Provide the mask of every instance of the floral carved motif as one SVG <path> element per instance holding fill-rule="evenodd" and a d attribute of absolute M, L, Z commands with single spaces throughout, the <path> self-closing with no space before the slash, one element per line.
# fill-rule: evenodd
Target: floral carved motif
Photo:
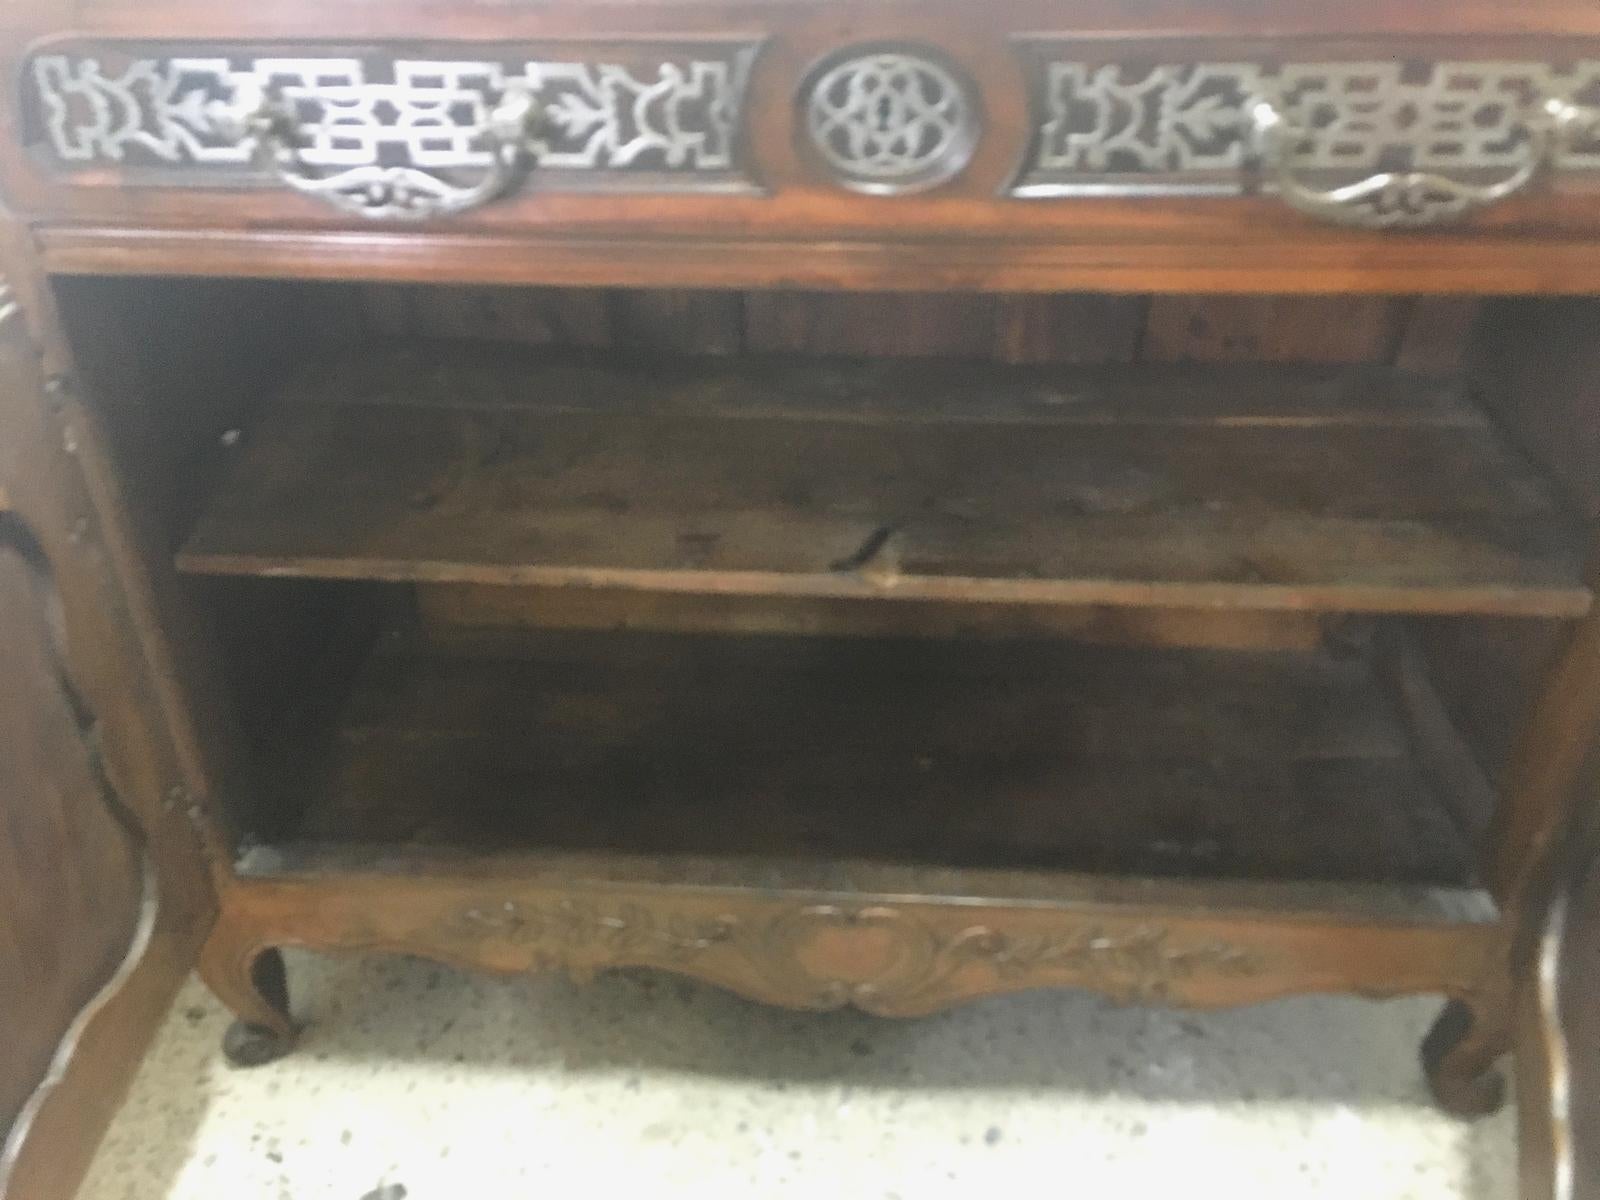
<path fill-rule="evenodd" d="M 1266 965 L 1257 952 L 1217 941 L 1179 942 L 1163 927 L 1141 925 L 1114 933 L 1092 926 L 1066 936 L 1011 936 L 979 928 L 963 934 L 955 951 L 991 964 L 1002 979 L 1021 979 L 1042 971 L 1080 972 L 1102 981 L 1098 986 L 1132 1000 L 1160 1000 L 1178 983 L 1201 976 L 1246 977 L 1260 973 Z"/>
<path fill-rule="evenodd" d="M 626 903 L 609 910 L 590 900 L 564 899 L 544 907 L 507 902 L 498 909 L 470 909 L 463 915 L 462 925 L 468 929 L 492 934 L 515 944 L 608 952 L 621 956 L 636 954 L 661 954 L 673 958 L 689 958 L 731 940 L 738 926 L 733 918 L 699 919 L 676 913 L 658 914 L 638 903 Z"/>
<path fill-rule="evenodd" d="M 1270 965 L 1259 951 L 1214 940 L 1185 939 L 1159 924 L 1064 923 L 1061 932 L 1008 933 L 985 923 L 948 928 L 916 910 L 892 905 L 803 905 L 739 915 L 683 911 L 634 900 L 611 903 L 589 898 L 565 898 L 543 903 L 506 902 L 496 907 L 472 907 L 450 920 L 452 938 L 486 939 L 525 952 L 531 965 L 565 967 L 581 975 L 608 965 L 654 965 L 697 973 L 757 995 L 806 1009 L 851 1007 L 884 1014 L 930 1011 L 970 995 L 1035 986 L 1083 986 L 1129 1001 L 1158 1001 L 1177 996 L 1185 983 L 1206 979 L 1246 978 L 1264 972 Z"/>

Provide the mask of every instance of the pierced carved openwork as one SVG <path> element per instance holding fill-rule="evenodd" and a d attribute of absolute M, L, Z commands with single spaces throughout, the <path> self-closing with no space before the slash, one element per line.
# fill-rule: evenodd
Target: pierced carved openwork
<path fill-rule="evenodd" d="M 1600 60 L 1584 60 L 1568 67 L 1511 61 L 1165 62 L 1092 60 L 1041 44 L 1034 47 L 1035 144 L 1015 192 L 1025 196 L 1088 194 L 1240 194 L 1258 186 L 1303 200 L 1328 198 L 1327 204 L 1296 204 L 1330 219 L 1363 225 L 1425 224 L 1455 216 L 1520 190 L 1550 170 L 1600 170 L 1600 137 L 1586 113 L 1600 98 Z M 1274 128 L 1264 135 L 1261 114 L 1270 110 Z"/>
<path fill-rule="evenodd" d="M 925 55 L 894 49 L 874 49 L 828 60 L 817 69 L 802 90 L 803 124 L 809 149 L 822 167 L 846 186 L 860 191 L 884 193 L 921 190 L 948 180 L 968 164 L 979 130 L 976 100 L 954 68 Z"/>
<path fill-rule="evenodd" d="M 494 117 L 508 95 L 524 96 L 539 118 L 529 126 L 522 150 L 543 176 L 571 181 L 598 174 L 658 184 L 676 179 L 679 186 L 740 180 L 737 145 L 744 84 L 754 46 L 663 46 L 571 57 L 548 52 L 489 60 L 403 60 L 350 57 L 264 57 L 211 50 L 196 56 L 129 57 L 113 49 L 41 54 L 31 61 L 32 139 L 60 169 L 113 163 L 129 168 L 128 179 L 166 181 L 178 167 L 248 174 L 260 171 L 261 128 L 239 118 L 264 99 L 272 104 L 300 172 L 316 172 L 329 191 L 338 192 L 342 175 L 358 185 L 377 176 L 407 179 L 419 191 L 441 193 L 494 169 L 502 154 Z"/>

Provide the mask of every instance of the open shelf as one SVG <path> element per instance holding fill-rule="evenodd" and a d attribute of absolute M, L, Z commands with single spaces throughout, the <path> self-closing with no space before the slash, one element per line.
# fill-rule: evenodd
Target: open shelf
<path fill-rule="evenodd" d="M 269 756 L 283 828 L 259 831 L 255 841 L 288 858 L 510 852 L 749 862 L 739 883 L 759 887 L 779 862 L 854 863 L 1154 878 L 1369 885 L 1476 893 L 1478 828 L 1429 773 L 1429 758 L 1374 646 L 1342 657 L 1325 652 L 1136 651 L 1053 642 L 979 642 L 552 632 L 532 634 L 385 635 L 359 668 L 348 693 L 309 735 Z"/>
<path fill-rule="evenodd" d="M 1454 387 L 1375 369 L 1032 368 L 925 362 L 852 363 L 762 359 L 607 361 L 478 348 L 357 352 L 307 370 L 260 410 L 178 558 L 185 571 L 220 574 L 625 587 L 711 594 L 855 596 L 1036 603 L 1575 616 L 1589 608 L 1577 533 L 1547 484 Z"/>

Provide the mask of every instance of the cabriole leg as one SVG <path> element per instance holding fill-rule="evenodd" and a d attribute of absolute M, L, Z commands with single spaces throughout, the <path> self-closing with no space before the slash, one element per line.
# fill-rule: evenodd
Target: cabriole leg
<path fill-rule="evenodd" d="M 223 1050 L 229 1062 L 238 1067 L 259 1066 L 285 1056 L 293 1047 L 299 1031 L 289 1012 L 287 978 L 282 955 L 277 949 L 261 945 L 256 939 L 242 936 L 224 921 L 220 921 L 203 950 L 199 965 L 201 978 L 238 1018 L 229 1028 L 223 1040 Z"/>
<path fill-rule="evenodd" d="M 1501 1107 L 1505 1097 L 1505 1080 L 1497 1064 L 1510 1048 L 1510 1022 L 1506 1004 L 1494 997 L 1465 997 L 1450 1000 L 1423 1041 L 1421 1054 L 1431 1091 L 1442 1108 L 1460 1117 L 1486 1116 Z"/>

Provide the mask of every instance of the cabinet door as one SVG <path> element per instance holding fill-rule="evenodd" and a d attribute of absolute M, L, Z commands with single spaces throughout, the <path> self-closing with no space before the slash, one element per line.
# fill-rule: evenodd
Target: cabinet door
<path fill-rule="evenodd" d="M 0 935 L 0 1013 L 5 1013 L 7 1048 L 0 1062 L 0 1128 L 9 1129 L 0 1177 L 4 1181 L 88 1024 L 147 948 L 156 907 L 153 878 L 139 832 L 101 770 L 93 718 L 73 694 L 63 668 L 59 608 L 50 580 L 14 517 L 0 518 L 0 705 Z"/>
<path fill-rule="evenodd" d="M 186 768 L 169 697 L 173 684 L 152 607 L 150 584 L 114 474 L 103 457 L 91 412 L 75 400 L 66 351 L 49 319 L 48 293 L 27 268 L 32 260 L 15 229 L 0 215 L 0 255 L 31 298 L 26 315 L 5 280 L 0 278 L 0 1031 L 0 1200 L 69 1200 L 214 916 L 214 899 L 197 830 L 206 799 Z M 47 353 L 60 373 L 46 376 Z"/>
<path fill-rule="evenodd" d="M 1593 800 L 1600 792 L 1600 777 L 1590 776 L 1585 827 L 1572 837 L 1553 885 L 1557 894 L 1524 980 L 1516 1054 L 1522 1169 L 1522 1195 L 1529 1200 L 1600 1200 L 1600 808 Z"/>

